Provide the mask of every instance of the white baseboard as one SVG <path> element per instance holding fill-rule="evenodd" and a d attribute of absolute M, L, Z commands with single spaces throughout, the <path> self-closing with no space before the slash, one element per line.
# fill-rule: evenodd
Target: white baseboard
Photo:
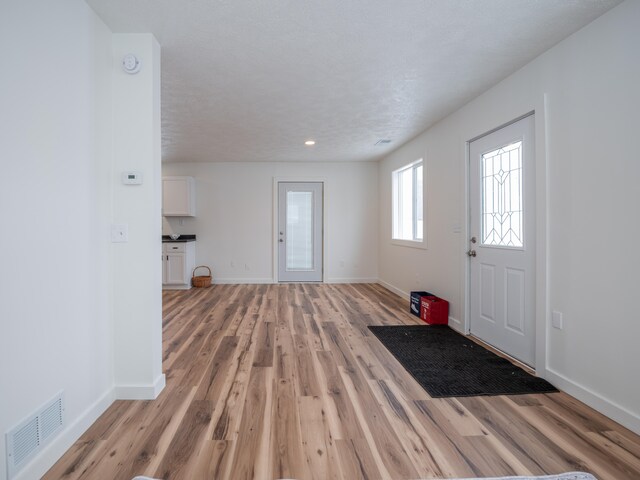
<path fill-rule="evenodd" d="M 333 284 L 340 284 L 363 283 L 377 283 L 379 279 L 375 278 L 363 277 L 365 278 L 330 278 L 326 280 L 326 283 Z"/>
<path fill-rule="evenodd" d="M 460 320 L 456 319 L 453 317 L 449 316 L 448 321 L 448 325 L 453 329 L 464 335 L 466 335 L 464 331 L 464 326 Z"/>
<path fill-rule="evenodd" d="M 592 391 L 590 389 L 571 380 L 559 373 L 547 368 L 546 372 L 538 372 L 539 375 L 546 379 L 559 389 L 565 392 L 586 404 L 634 432 L 640 435 L 640 415 L 639 415 Z M 394 286 L 380 279 L 376 282 L 396 294 L 408 300 L 410 294 L 401 290 Z M 464 326 L 461 321 L 449 316 L 449 327 L 465 335 Z"/>
<path fill-rule="evenodd" d="M 165 290 L 188 290 L 192 288 L 192 286 L 190 285 L 175 285 L 163 284 L 162 289 Z"/>
<path fill-rule="evenodd" d="M 278 283 L 275 279 L 271 278 L 217 278 L 212 282 L 215 284 L 273 284 Z M 332 284 L 367 283 L 378 283 L 378 279 L 373 277 L 348 277 L 346 278 L 329 278 L 325 280 L 325 283 Z"/>
<path fill-rule="evenodd" d="M 42 477 L 78 439 L 106 410 L 115 400 L 115 393 L 113 388 L 106 392 L 69 425 L 27 465 L 14 477 L 14 480 L 28 480 Z"/>
<path fill-rule="evenodd" d="M 152 385 L 118 385 L 114 388 L 115 394 L 115 398 L 121 400 L 152 400 L 156 398 L 164 388 L 166 383 L 165 375 L 161 374 Z"/>
<path fill-rule="evenodd" d="M 404 291 L 378 278 L 376 282 L 377 283 L 396 294 L 406 299 L 410 299 L 410 293 Z M 463 323 L 459 320 L 453 317 L 449 316 L 448 321 L 451 328 L 465 335 Z"/>
<path fill-rule="evenodd" d="M 636 414 L 580 384 L 571 380 L 559 373 L 547 368 L 542 376 L 556 387 L 572 396 L 617 422 L 636 433 L 640 435 L 640 415 Z"/>
<path fill-rule="evenodd" d="M 277 282 L 272 278 L 214 278 L 213 281 L 214 284 L 272 284 Z"/>
<path fill-rule="evenodd" d="M 381 285 L 399 296 L 408 300 L 410 297 L 410 293 L 406 292 L 405 292 L 394 286 L 378 278 L 376 283 L 377 283 Z"/>

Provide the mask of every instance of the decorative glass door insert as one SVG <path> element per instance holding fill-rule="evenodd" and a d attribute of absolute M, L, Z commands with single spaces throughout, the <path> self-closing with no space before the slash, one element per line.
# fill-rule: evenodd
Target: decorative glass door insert
<path fill-rule="evenodd" d="M 522 180 L 522 140 L 481 155 L 482 163 L 481 167 L 482 175 L 482 245 L 491 246 L 519 248 L 523 248 L 523 203 Z"/>

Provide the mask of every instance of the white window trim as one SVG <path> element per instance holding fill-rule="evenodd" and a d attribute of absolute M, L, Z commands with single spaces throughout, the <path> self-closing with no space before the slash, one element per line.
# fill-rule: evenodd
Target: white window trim
<path fill-rule="evenodd" d="M 423 238 L 423 241 L 417 240 L 412 240 L 396 239 L 392 238 L 390 243 L 397 246 L 401 246 L 419 249 L 427 249 L 426 243 Z"/>
<path fill-rule="evenodd" d="M 394 170 L 391 172 L 392 188 L 391 237 L 390 242 L 394 245 L 422 249 L 426 249 L 426 222 L 425 195 L 425 184 L 426 168 L 423 158 L 419 159 Z M 423 237 L 421 240 L 411 240 L 394 238 L 396 227 L 398 203 L 398 172 L 411 168 L 420 164 L 422 165 L 423 177 Z M 413 226 L 414 230 L 413 234 L 415 238 L 417 225 L 416 216 L 416 209 L 414 208 L 414 215 Z M 413 182 L 414 207 L 415 207 L 416 183 L 416 179 L 414 175 Z"/>

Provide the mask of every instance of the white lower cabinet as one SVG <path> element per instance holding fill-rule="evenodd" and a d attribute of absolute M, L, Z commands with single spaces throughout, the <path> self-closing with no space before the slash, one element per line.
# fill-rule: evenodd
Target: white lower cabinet
<path fill-rule="evenodd" d="M 163 277 L 163 288 L 168 289 L 185 289 L 191 287 L 191 278 L 195 264 L 195 242 L 164 242 L 163 247 L 162 264 L 163 268 L 162 273 Z"/>

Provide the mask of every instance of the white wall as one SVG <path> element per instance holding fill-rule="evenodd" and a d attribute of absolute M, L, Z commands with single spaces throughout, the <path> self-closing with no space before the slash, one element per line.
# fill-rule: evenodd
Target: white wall
<path fill-rule="evenodd" d="M 6 479 L 5 433 L 62 390 L 66 405 L 64 430 L 16 478 L 39 478 L 116 398 L 154 398 L 164 384 L 161 361 L 160 175 L 160 48 L 152 35 L 113 35 L 82 0 L 3 2 L 0 14 L 0 60 L 5 67 L 0 78 L 0 138 L 2 169 L 0 180 L 0 214 L 7 234 L 0 236 L 0 250 L 4 252 L 0 282 L 0 480 Z M 136 53 L 144 61 L 141 73 L 131 76 L 123 73 L 119 63 L 124 53 Z M 110 243 L 110 223 L 129 224 L 129 243 Z M 145 181 L 143 186 L 123 186 L 120 177 L 124 170 L 142 171 Z"/>
<path fill-rule="evenodd" d="M 154 398 L 164 386 L 162 367 L 162 310 L 161 285 L 162 281 L 161 258 L 161 217 L 160 86 L 160 46 L 151 34 L 113 34 L 113 43 L 114 165 L 113 171 L 114 193 L 112 221 L 116 224 L 127 224 L 129 237 L 128 243 L 112 243 L 114 305 L 115 380 L 117 397 L 123 399 Z M 139 73 L 132 75 L 125 73 L 120 67 L 121 58 L 128 53 L 134 53 L 140 59 L 142 67 Z M 143 185 L 123 185 L 121 179 L 122 173 L 129 171 L 140 171 L 143 176 Z"/>
<path fill-rule="evenodd" d="M 547 223 L 537 223 L 543 241 L 548 235 L 547 258 L 537 271 L 543 275 L 547 267 L 548 298 L 540 291 L 538 320 L 547 325 L 552 308 L 564 313 L 565 330 L 547 328 L 546 371 L 541 372 L 562 388 L 640 433 L 640 383 L 637 379 L 640 356 L 636 341 L 640 336 L 637 298 L 640 257 L 635 254 L 640 233 L 640 217 L 636 211 L 640 201 L 640 164 L 637 144 L 640 104 L 640 64 L 636 47 L 640 44 L 640 2 L 627 1 L 588 25 L 382 161 L 379 168 L 380 211 L 380 279 L 404 293 L 419 286 L 437 292 L 451 301 L 451 315 L 464 322 L 465 183 L 465 141 L 535 109 L 536 115 L 538 194 L 542 206 L 548 209 Z M 391 245 L 390 171 L 422 155 L 426 161 L 427 251 Z M 459 224 L 463 233 L 453 232 Z"/>
<path fill-rule="evenodd" d="M 327 267 L 324 281 L 374 281 L 377 277 L 377 198 L 377 165 L 373 163 L 243 163 L 209 163 L 163 164 L 163 175 L 188 175 L 196 178 L 196 218 L 184 218 L 182 227 L 178 218 L 165 217 L 164 233 L 193 233 L 197 234 L 196 259 L 198 265 L 205 264 L 213 269 L 214 282 L 272 282 L 274 278 L 273 265 L 273 177 L 289 177 L 293 179 L 324 178 L 326 203 Z"/>
<path fill-rule="evenodd" d="M 3 253 L 0 280 L 0 479 L 6 479 L 5 450 L 5 432 L 61 390 L 65 393 L 67 430 L 25 478 L 39 478 L 44 471 L 111 401 L 113 379 L 110 320 L 108 219 L 110 214 L 111 98 L 111 33 L 82 0 L 53 1 L 3 1 L 0 13 L 0 61 L 3 66 L 0 78 L 0 215 L 4 230 L 0 238 L 0 249 Z"/>

